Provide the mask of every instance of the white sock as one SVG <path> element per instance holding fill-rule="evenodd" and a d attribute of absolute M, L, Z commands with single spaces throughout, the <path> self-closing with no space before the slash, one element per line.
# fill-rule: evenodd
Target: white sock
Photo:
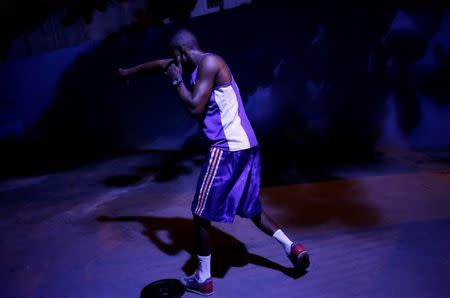
<path fill-rule="evenodd" d="M 210 268 L 211 255 L 207 256 L 200 256 L 199 254 L 198 259 L 199 263 L 198 272 L 198 278 L 199 282 L 203 282 L 207 279 L 211 277 Z"/>
<path fill-rule="evenodd" d="M 291 245 L 294 243 L 280 230 L 282 229 L 278 229 L 273 235 L 273 236 L 283 247 L 287 255 L 288 254 L 289 254 L 291 250 Z"/>

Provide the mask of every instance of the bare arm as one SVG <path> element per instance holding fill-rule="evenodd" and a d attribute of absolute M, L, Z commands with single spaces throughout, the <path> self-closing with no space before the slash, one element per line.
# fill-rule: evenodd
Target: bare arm
<path fill-rule="evenodd" d="M 177 92 L 182 101 L 193 116 L 198 116 L 202 115 L 206 107 L 212 92 L 216 75 L 219 71 L 220 67 L 216 57 L 207 55 L 201 62 L 199 66 L 197 81 L 192 93 L 188 90 L 183 82 L 176 87 Z M 176 64 L 169 65 L 168 74 L 174 79 L 181 79 L 182 71 L 181 65 L 178 60 Z"/>
<path fill-rule="evenodd" d="M 160 73 L 164 72 L 169 65 L 169 64 L 174 62 L 174 59 L 160 59 L 158 60 L 154 60 L 125 69 L 119 69 L 119 74 L 124 77 L 125 77 L 136 74 L 149 73 Z"/>

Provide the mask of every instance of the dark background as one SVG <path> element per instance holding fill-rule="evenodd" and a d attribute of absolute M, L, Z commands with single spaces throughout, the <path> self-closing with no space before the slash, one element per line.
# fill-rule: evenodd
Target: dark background
<path fill-rule="evenodd" d="M 0 64 L 0 114 L 1 178 L 62 169 L 123 153 L 161 150 L 194 153 L 206 147 L 194 120 L 187 115 L 165 77 L 136 77 L 126 86 L 115 77 L 118 69 L 169 55 L 167 43 L 175 29 L 185 27 L 197 33 L 202 49 L 222 55 L 229 65 L 243 95 L 249 117 L 253 124 L 262 148 L 265 166 L 274 177 L 292 167 L 308 173 L 319 172 L 331 164 L 376 160 L 380 147 L 396 146 L 421 150 L 447 150 L 450 146 L 450 11 L 448 5 L 430 1 L 418 4 L 407 1 L 372 1 L 363 3 L 320 1 L 294 3 L 290 1 L 255 1 L 251 4 L 209 15 L 187 19 L 196 1 L 181 1 L 183 5 L 165 5 L 157 1 L 149 1 L 144 16 L 153 13 L 152 21 L 129 24 L 102 41 L 93 41 L 16 60 L 6 60 Z M 61 7 L 48 0 L 48 6 L 34 11 L 34 18 L 9 18 L 2 26 L 3 47 L 20 32 L 43 21 L 48 13 Z M 88 22 L 90 14 L 106 5 L 113 5 L 113 1 L 80 1 L 77 5 L 69 5 L 66 23 L 81 18 Z M 162 26 L 162 19 L 169 17 L 175 22 Z"/>

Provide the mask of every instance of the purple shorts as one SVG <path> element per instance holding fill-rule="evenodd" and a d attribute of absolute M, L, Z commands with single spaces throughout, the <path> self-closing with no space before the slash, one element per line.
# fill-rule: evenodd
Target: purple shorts
<path fill-rule="evenodd" d="M 242 217 L 250 218 L 261 214 L 262 210 L 261 204 L 259 198 L 261 165 L 260 167 L 260 155 L 259 146 L 255 146 L 249 149 L 238 151 L 225 151 L 215 147 L 211 147 L 208 157 L 203 166 L 198 182 L 195 196 L 192 205 L 192 212 L 197 215 L 205 219 L 218 222 L 232 223 L 236 214 Z"/>

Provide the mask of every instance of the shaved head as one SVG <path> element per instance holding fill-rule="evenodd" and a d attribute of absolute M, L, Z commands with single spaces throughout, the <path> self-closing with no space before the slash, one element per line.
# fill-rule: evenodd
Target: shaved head
<path fill-rule="evenodd" d="M 189 49 L 198 49 L 199 47 L 197 39 L 195 35 L 191 32 L 187 30 L 183 29 L 178 31 L 177 31 L 172 38 L 170 42 L 170 46 L 173 48 L 176 48 L 180 46 L 183 46 Z"/>

